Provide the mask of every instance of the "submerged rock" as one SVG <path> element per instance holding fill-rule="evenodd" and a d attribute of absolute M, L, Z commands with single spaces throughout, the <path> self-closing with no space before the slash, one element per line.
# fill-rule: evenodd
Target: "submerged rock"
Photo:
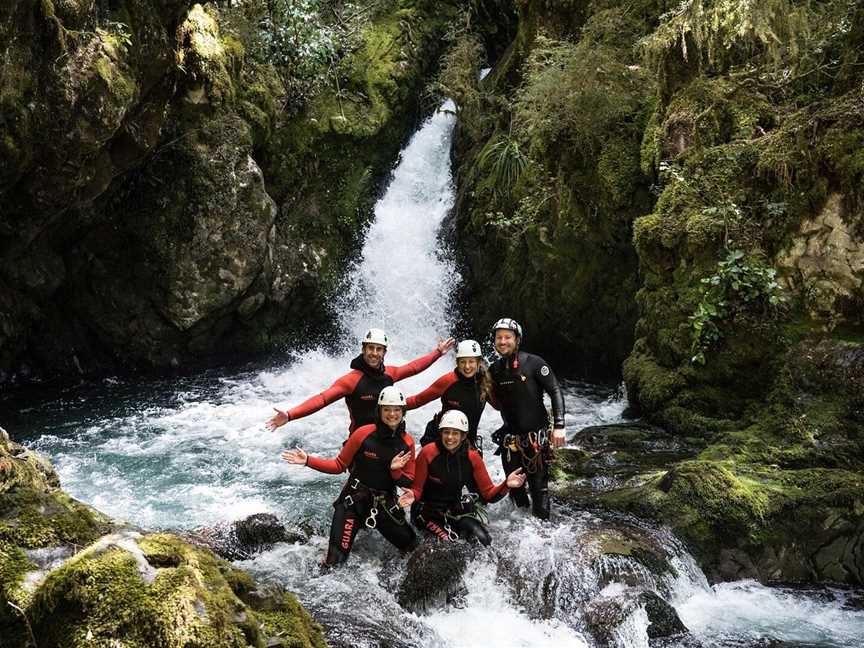
<path fill-rule="evenodd" d="M 643 609 L 649 622 L 646 631 L 649 640 L 666 639 L 674 636 L 676 641 L 683 640 L 689 633 L 673 607 L 653 592 L 626 591 L 613 596 L 601 596 L 591 601 L 585 608 L 585 622 L 590 632 L 601 645 L 619 646 L 623 627 L 630 617 Z"/>
<path fill-rule="evenodd" d="M 400 605 L 409 610 L 420 613 L 444 605 L 463 588 L 462 576 L 474 549 L 464 542 L 424 542 L 408 558 L 405 565 L 405 573 L 398 587 L 397 598 Z"/>
<path fill-rule="evenodd" d="M 204 527 L 178 534 L 188 541 L 207 548 L 223 558 L 234 561 L 248 559 L 257 553 L 271 549 L 277 543 L 283 542 L 294 543 L 305 543 L 315 530 L 307 523 L 290 523 L 287 527 L 275 515 L 267 513 L 258 513 L 229 524 L 224 524 L 211 527 Z"/>

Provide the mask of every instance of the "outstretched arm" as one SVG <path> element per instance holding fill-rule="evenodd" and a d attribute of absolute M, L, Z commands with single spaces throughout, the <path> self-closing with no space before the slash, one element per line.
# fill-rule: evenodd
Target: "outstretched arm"
<path fill-rule="evenodd" d="M 289 421 L 298 419 L 307 416 L 352 393 L 360 377 L 358 373 L 352 372 L 341 377 L 325 390 L 301 403 L 290 410 L 285 411 L 274 408 L 277 413 L 266 423 L 269 429 L 274 430 Z"/>
<path fill-rule="evenodd" d="M 335 459 L 326 459 L 317 457 L 310 455 L 306 455 L 305 465 L 320 472 L 331 474 L 338 474 L 348 469 L 353 461 L 355 455 L 368 435 L 375 427 L 369 426 L 370 430 L 357 434 L 363 429 L 355 431 L 349 438 Z M 292 463 L 298 463 L 285 456 L 291 451 L 283 452 L 283 459 Z"/>
<path fill-rule="evenodd" d="M 424 390 L 415 395 L 409 396 L 406 400 L 407 409 L 410 410 L 418 408 L 442 396 L 450 386 L 451 386 L 459 379 L 454 372 L 449 372 L 439 378 Z"/>
<path fill-rule="evenodd" d="M 494 485 L 489 475 L 484 463 L 481 455 L 477 451 L 473 449 L 469 451 L 469 457 L 472 467 L 474 480 L 480 495 L 485 502 L 492 503 L 498 501 L 508 493 L 508 488 L 506 480 L 497 485 Z"/>
<path fill-rule="evenodd" d="M 452 337 L 438 343 L 436 350 L 412 361 L 408 364 L 397 367 L 386 367 L 385 371 L 395 382 L 414 375 L 423 371 L 433 364 L 433 363 L 456 344 Z"/>
<path fill-rule="evenodd" d="M 553 422 L 552 443 L 553 447 L 562 447 L 566 443 L 565 430 L 565 410 L 563 394 L 556 378 L 550 367 L 545 362 L 541 360 L 541 366 L 535 371 L 535 376 L 542 387 L 550 396 L 552 404 L 553 416 Z"/>

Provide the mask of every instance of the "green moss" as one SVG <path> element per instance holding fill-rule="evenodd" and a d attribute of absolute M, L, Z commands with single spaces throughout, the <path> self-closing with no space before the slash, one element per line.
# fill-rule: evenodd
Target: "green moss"
<path fill-rule="evenodd" d="M 208 4 L 206 8 L 196 3 L 189 11 L 185 19 L 177 30 L 178 38 L 178 48 L 176 53 L 177 65 L 194 83 L 204 84 L 209 99 L 216 104 L 234 100 L 235 88 L 231 73 L 232 69 L 243 55 L 242 46 L 234 37 L 221 37 L 215 8 Z"/>
<path fill-rule="evenodd" d="M 158 568 L 150 583 L 143 578 L 134 555 L 117 547 L 85 550 L 51 573 L 36 592 L 27 612 L 36 635 L 51 645 L 76 646 L 119 639 L 129 646 L 202 647 L 245 647 L 250 644 L 262 647 L 264 642 L 255 617 L 233 593 L 219 569 L 224 563 L 208 552 L 191 546 L 172 536 L 161 534 L 141 539 L 142 549 Z"/>
<path fill-rule="evenodd" d="M 28 559 L 22 549 L 7 541 L 0 539 L 0 603 L 3 603 L 3 597 L 21 605 L 19 588 L 26 573 L 37 567 Z"/>
<path fill-rule="evenodd" d="M 260 611 L 256 614 L 263 623 L 266 634 L 281 641 L 277 646 L 284 648 L 322 648 L 326 646 L 321 627 L 313 621 L 306 610 L 302 607 L 293 594 L 285 593 L 283 600 L 283 609 L 276 611 Z"/>
<path fill-rule="evenodd" d="M 685 383 L 679 372 L 660 366 L 651 355 L 634 352 L 624 362 L 624 376 L 630 389 L 634 391 L 632 397 L 637 398 L 639 403 L 648 409 L 653 411 L 670 400 L 678 393 Z"/>

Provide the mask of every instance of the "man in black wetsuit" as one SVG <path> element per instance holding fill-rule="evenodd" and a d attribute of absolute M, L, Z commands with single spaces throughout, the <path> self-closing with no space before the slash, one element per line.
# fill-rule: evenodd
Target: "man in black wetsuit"
<path fill-rule="evenodd" d="M 563 395 L 551 368 L 541 357 L 518 350 L 523 336 L 521 327 L 514 319 L 502 318 L 494 324 L 495 348 L 500 357 L 490 367 L 494 393 L 504 424 L 492 437 L 498 445 L 505 473 L 509 473 L 518 468 L 523 468 L 527 476 L 527 488 L 511 489 L 509 495 L 517 506 L 524 507 L 531 505 L 533 514 L 542 519 L 549 519 L 550 505 L 548 490 L 549 465 L 552 447 L 562 447 L 565 443 Z M 553 412 L 551 433 L 549 417 L 543 399 L 543 392 L 550 394 Z"/>

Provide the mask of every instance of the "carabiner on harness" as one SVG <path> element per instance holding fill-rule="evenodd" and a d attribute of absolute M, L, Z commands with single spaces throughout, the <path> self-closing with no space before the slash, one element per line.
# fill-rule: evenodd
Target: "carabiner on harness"
<path fill-rule="evenodd" d="M 447 533 L 448 539 L 453 542 L 458 541 L 459 537 L 458 533 L 454 531 L 450 525 L 445 523 L 444 528 Z"/>
<path fill-rule="evenodd" d="M 370 529 L 375 529 L 377 525 L 377 517 L 378 511 L 377 507 L 373 506 L 370 511 L 370 515 L 366 518 L 365 523 L 366 527 Z"/>

